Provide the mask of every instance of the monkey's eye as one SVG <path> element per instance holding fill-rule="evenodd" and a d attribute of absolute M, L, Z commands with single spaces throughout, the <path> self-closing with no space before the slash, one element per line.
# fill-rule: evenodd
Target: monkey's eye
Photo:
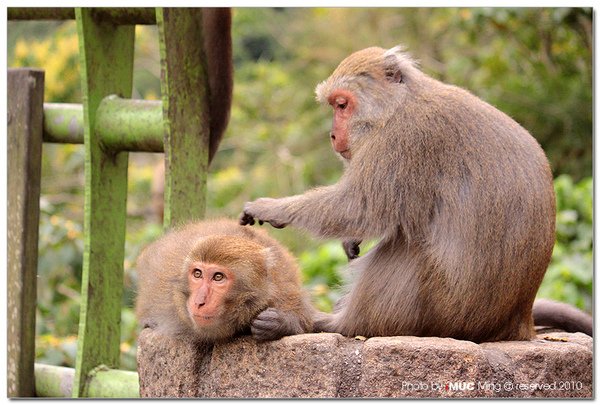
<path fill-rule="evenodd" d="M 213 279 L 215 281 L 222 281 L 225 277 L 223 273 L 219 272 L 218 272 L 214 274 Z"/>
<path fill-rule="evenodd" d="M 192 273 L 193 277 L 196 278 L 202 278 L 202 271 L 200 269 L 196 268 L 195 268 Z"/>

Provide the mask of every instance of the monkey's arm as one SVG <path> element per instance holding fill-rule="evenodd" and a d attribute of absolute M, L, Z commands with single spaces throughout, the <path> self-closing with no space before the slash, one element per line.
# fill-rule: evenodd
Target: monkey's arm
<path fill-rule="evenodd" d="M 261 226 L 266 221 L 276 228 L 282 228 L 290 224 L 296 226 L 304 227 L 308 229 L 312 229 L 309 212 L 316 212 L 320 207 L 325 209 L 332 203 L 328 202 L 333 199 L 335 192 L 335 186 L 331 186 L 313 189 L 304 194 L 276 199 L 270 198 L 260 198 L 252 202 L 247 202 L 244 206 L 240 219 L 240 225 L 254 225 L 257 220 Z M 322 212 L 318 215 L 320 218 L 326 213 Z"/>
<path fill-rule="evenodd" d="M 387 219 L 394 210 L 374 210 L 367 206 L 369 200 L 363 197 L 364 193 L 351 191 L 340 183 L 330 186 L 320 187 L 299 195 L 277 199 L 267 198 L 261 198 L 245 204 L 240 219 L 240 225 L 253 225 L 257 221 L 261 224 L 266 221 L 278 229 L 290 225 L 306 229 L 321 237 L 340 238 L 358 240 L 369 237 L 379 237 L 387 231 L 388 226 L 398 222 Z"/>
<path fill-rule="evenodd" d="M 254 203 L 247 203 L 244 208 L 244 210 L 240 217 L 240 225 L 255 225 L 255 219 L 253 213 L 253 209 L 259 209 L 255 206 L 262 205 L 267 206 L 271 204 L 275 205 L 278 200 L 264 198 L 255 201 Z M 350 261 L 359 257 L 361 239 L 351 238 L 353 239 L 345 239 L 342 243 L 344 251 L 349 261 Z M 290 223 L 282 216 L 278 218 L 266 219 L 258 219 L 259 224 L 261 225 L 265 222 L 269 222 L 274 228 L 283 228 Z M 269 214 L 264 213 L 262 218 L 267 218 Z M 256 205 L 252 208 L 250 204 Z"/>

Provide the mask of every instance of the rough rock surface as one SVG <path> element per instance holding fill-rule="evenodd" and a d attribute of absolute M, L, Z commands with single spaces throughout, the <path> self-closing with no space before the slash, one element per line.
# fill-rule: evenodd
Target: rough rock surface
<path fill-rule="evenodd" d="M 362 341 L 327 333 L 298 335 L 267 343 L 256 343 L 251 337 L 243 337 L 226 344 L 203 346 L 166 337 L 146 328 L 140 335 L 138 345 L 138 369 L 140 381 L 140 396 L 145 397 L 273 398 L 418 397 L 573 397 L 592 398 L 592 338 L 580 333 L 551 332 L 538 334 L 538 339 L 527 342 L 499 342 L 478 344 L 448 338 L 378 337 Z"/>

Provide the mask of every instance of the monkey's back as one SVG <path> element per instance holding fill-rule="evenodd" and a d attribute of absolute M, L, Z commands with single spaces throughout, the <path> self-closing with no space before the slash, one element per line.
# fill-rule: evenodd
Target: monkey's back
<path fill-rule="evenodd" d="M 426 141 L 435 151 L 425 163 L 438 172 L 426 174 L 434 197 L 429 217 L 429 233 L 422 259 L 426 269 L 420 274 L 422 280 L 437 278 L 448 289 L 438 288 L 430 290 L 422 299 L 427 303 L 423 310 L 423 330 L 424 334 L 457 336 L 479 340 L 518 339 L 529 338 L 532 333 L 531 306 L 550 259 L 554 242 L 555 204 L 551 171 L 546 157 L 537 141 L 523 128 L 507 115 L 462 89 L 437 82 L 428 88 L 435 94 L 429 94 L 430 130 Z M 438 322 L 428 326 L 426 319 L 437 314 Z M 465 321 L 461 323 L 454 321 L 461 316 Z M 445 314 L 446 318 L 439 322 L 440 314 Z"/>

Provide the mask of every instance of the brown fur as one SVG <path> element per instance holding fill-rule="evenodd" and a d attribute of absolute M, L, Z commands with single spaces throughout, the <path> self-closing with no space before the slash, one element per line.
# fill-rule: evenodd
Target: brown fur
<path fill-rule="evenodd" d="M 535 325 L 540 326 L 548 326 L 562 329 L 568 332 L 582 332 L 593 337 L 593 320 L 590 315 L 576 308 L 564 303 L 543 299 L 539 299 L 534 302 L 533 309 L 533 316 Z"/>
<path fill-rule="evenodd" d="M 228 123 L 230 115 L 230 108 L 232 99 L 233 81 L 232 45 L 231 30 L 231 8 L 203 8 L 203 24 L 204 46 L 207 59 L 207 68 L 209 84 L 210 135 L 209 150 L 209 164 L 215 155 Z"/>
<path fill-rule="evenodd" d="M 214 220 L 189 224 L 171 231 L 145 248 L 137 260 L 138 284 L 138 294 L 136 304 L 136 313 L 142 326 L 149 326 L 166 334 L 191 338 L 203 341 L 217 341 L 227 339 L 251 328 L 255 337 L 260 340 L 276 339 L 284 335 L 304 332 L 312 330 L 311 307 L 301 288 L 297 264 L 288 251 L 264 232 L 242 227 L 230 220 Z M 186 302 L 190 293 L 187 280 L 187 263 L 197 260 L 228 267 L 235 274 L 235 282 L 222 304 L 226 307 L 225 316 L 210 327 L 199 328 L 192 321 L 187 311 Z"/>
<path fill-rule="evenodd" d="M 534 138 L 511 118 L 463 89 L 442 83 L 421 72 L 410 58 L 398 49 L 367 48 L 346 58 L 328 79 L 316 88 L 318 101 L 330 101 L 337 90 L 351 94 L 356 99 L 347 134 L 352 155 L 345 163 L 344 174 L 337 184 L 311 190 L 302 195 L 276 199 L 263 198 L 246 204 L 241 217 L 241 224 L 251 224 L 257 219 L 280 227 L 290 224 L 322 236 L 356 240 L 380 238 L 380 243 L 364 256 L 352 261 L 349 267 L 356 275 L 340 309 L 332 315 L 323 314 L 317 323 L 317 329 L 351 335 L 379 336 L 394 335 L 436 336 L 481 341 L 530 339 L 533 335 L 532 304 L 550 259 L 554 241 L 555 203 L 551 171 L 544 153 Z"/>

